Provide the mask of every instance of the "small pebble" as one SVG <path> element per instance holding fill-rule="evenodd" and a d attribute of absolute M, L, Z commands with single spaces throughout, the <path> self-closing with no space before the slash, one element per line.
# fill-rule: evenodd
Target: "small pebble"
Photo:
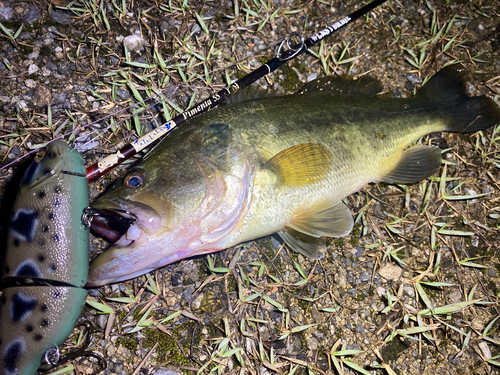
<path fill-rule="evenodd" d="M 409 81 L 407 81 L 405 85 L 405 89 L 409 91 L 413 91 L 415 87 L 413 83 Z"/>
<path fill-rule="evenodd" d="M 71 13 L 65 11 L 57 10 L 52 10 L 50 13 L 50 17 L 53 21 L 63 25 L 68 25 L 71 23 L 71 19 L 72 19 Z"/>
<path fill-rule="evenodd" d="M 28 68 L 28 74 L 30 74 L 30 75 L 35 73 L 39 71 L 39 70 L 38 66 L 34 64 L 30 64 Z"/>
<path fill-rule="evenodd" d="M 123 43 L 129 52 L 138 52 L 143 49 L 143 48 L 146 43 L 145 39 L 142 37 L 138 35 L 129 35 L 123 39 Z"/>
<path fill-rule="evenodd" d="M 362 272 L 359 276 L 360 280 L 363 282 L 367 282 L 371 280 L 371 276 L 369 272 L 366 271 Z"/>
<path fill-rule="evenodd" d="M 420 76 L 412 74 L 407 74 L 406 77 L 408 81 L 416 84 L 420 84 L 421 82 Z"/>
<path fill-rule="evenodd" d="M 29 23 L 27 24 L 32 24 L 37 21 L 41 16 L 40 12 L 35 8 L 31 8 L 24 14 L 22 18 L 24 22 Z"/>
<path fill-rule="evenodd" d="M 387 280 L 391 281 L 395 281 L 399 279 L 400 278 L 402 274 L 402 270 L 399 266 L 392 264 L 384 264 L 386 265 L 382 266 L 378 272 L 380 276 Z"/>
<path fill-rule="evenodd" d="M 0 7 L 0 21 L 5 22 L 5 21 L 9 21 L 12 16 L 12 8 L 10 7 Z"/>
<path fill-rule="evenodd" d="M 493 277 L 498 277 L 498 272 L 495 268 L 489 267 L 488 270 L 488 276 Z"/>

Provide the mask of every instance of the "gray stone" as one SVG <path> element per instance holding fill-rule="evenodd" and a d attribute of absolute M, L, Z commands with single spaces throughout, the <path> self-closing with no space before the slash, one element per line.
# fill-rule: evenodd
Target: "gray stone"
<path fill-rule="evenodd" d="M 415 293 L 414 288 L 410 285 L 409 284 L 405 284 L 403 287 L 403 294 L 411 298 L 413 298 L 415 297 Z"/>
<path fill-rule="evenodd" d="M 317 73 L 313 73 L 309 75 L 308 74 L 306 81 L 307 82 L 309 82 L 313 80 L 317 79 L 318 75 Z"/>
<path fill-rule="evenodd" d="M 155 373 L 155 375 L 182 375 L 182 372 L 176 369 L 169 368 L 165 369 L 163 368 L 159 368 Z"/>
<path fill-rule="evenodd" d="M 418 75 L 408 74 L 406 76 L 407 80 L 413 83 L 420 84 L 421 82 L 421 80 L 419 76 Z"/>
<path fill-rule="evenodd" d="M 498 277 L 498 271 L 494 268 L 490 267 L 489 269 L 488 267 L 488 276 L 493 277 Z"/>
<path fill-rule="evenodd" d="M 183 299 L 187 301 L 190 301 L 192 299 L 193 293 L 193 288 L 189 287 L 185 289 L 184 289 L 182 293 Z"/>
<path fill-rule="evenodd" d="M 59 73 L 66 75 L 67 75 L 71 74 L 74 69 L 74 64 L 67 61 L 62 61 L 59 65 L 58 69 Z"/>
<path fill-rule="evenodd" d="M 456 366 L 460 364 L 460 360 L 461 358 L 452 354 L 451 353 L 448 357 L 448 362 L 455 366 Z"/>
<path fill-rule="evenodd" d="M 353 298 L 356 297 L 357 293 L 357 289 L 356 288 L 352 288 L 348 290 L 347 289 L 347 294 Z"/>
<path fill-rule="evenodd" d="M 39 70 L 38 66 L 34 64 L 30 64 L 28 68 L 28 74 L 30 74 L 30 75 L 35 73 L 39 71 Z"/>
<path fill-rule="evenodd" d="M 126 99 L 130 98 L 130 93 L 126 90 L 122 88 L 118 88 L 117 91 L 117 95 L 123 100 L 128 100 Z"/>
<path fill-rule="evenodd" d="M 371 276 L 369 272 L 366 271 L 362 272 L 359 276 L 360 280 L 363 282 L 367 282 L 371 280 Z"/>
<path fill-rule="evenodd" d="M 182 281 L 182 275 L 178 274 L 179 273 L 175 273 L 171 275 L 171 280 L 172 286 L 177 286 L 181 285 Z"/>
<path fill-rule="evenodd" d="M 394 89 L 393 92 L 393 97 L 396 98 L 402 98 L 402 95 L 400 91 L 396 89 Z"/>
<path fill-rule="evenodd" d="M 29 23 L 27 24 L 32 24 L 37 21 L 40 17 L 41 15 L 39 11 L 35 8 L 31 8 L 24 14 L 22 18 L 24 22 Z"/>
<path fill-rule="evenodd" d="M 130 35 L 126 37 L 123 39 L 123 43 L 126 48 L 129 52 L 138 52 L 143 48 L 146 43 L 145 39 L 138 35 L 133 34 L 135 35 Z"/>
<path fill-rule="evenodd" d="M 97 324 L 103 331 L 106 327 L 109 316 L 108 314 L 101 314 L 97 316 Z"/>
<path fill-rule="evenodd" d="M 190 33 L 191 37 L 199 37 L 201 34 L 202 30 L 201 26 L 196 23 L 192 26 Z"/>
<path fill-rule="evenodd" d="M 274 249 L 277 250 L 283 245 L 273 236 L 271 238 L 271 243 Z"/>
<path fill-rule="evenodd" d="M 50 16 L 52 20 L 60 24 L 65 25 L 69 25 L 71 22 L 71 14 L 68 12 L 58 10 L 54 10 L 50 12 Z"/>
<path fill-rule="evenodd" d="M 112 65 L 118 65 L 119 63 L 119 59 L 114 56 L 110 56 L 109 58 L 111 66 Z"/>
<path fill-rule="evenodd" d="M 5 22 L 3 21 L 8 21 L 11 19 L 12 15 L 12 8 L 10 7 L 0 7 L 0 21 Z"/>
<path fill-rule="evenodd" d="M 353 284 L 355 282 L 355 278 L 353 274 L 354 273 L 349 272 L 346 279 L 349 284 Z"/>
<path fill-rule="evenodd" d="M 395 281 L 399 279 L 400 278 L 402 274 L 402 270 L 399 266 L 392 264 L 385 264 L 380 268 L 379 273 L 380 276 L 387 280 Z"/>
<path fill-rule="evenodd" d="M 45 66 L 48 69 L 52 70 L 56 70 L 58 69 L 56 65 L 52 62 L 50 61 L 49 60 Z"/>
<path fill-rule="evenodd" d="M 358 323 L 356 326 L 356 331 L 359 333 L 363 334 L 364 332 L 364 327 L 362 326 L 363 325 Z"/>
<path fill-rule="evenodd" d="M 335 276 L 335 281 L 340 287 L 345 288 L 347 284 L 347 272 L 344 268 L 340 268 L 340 269 L 336 275 Z"/>

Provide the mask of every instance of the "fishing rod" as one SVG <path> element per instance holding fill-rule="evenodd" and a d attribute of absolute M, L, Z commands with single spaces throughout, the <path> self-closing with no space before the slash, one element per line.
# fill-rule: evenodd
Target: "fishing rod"
<path fill-rule="evenodd" d="M 223 89 L 214 94 L 191 109 L 186 111 L 131 143 L 123 147 L 115 153 L 111 154 L 94 164 L 88 167 L 86 171 L 86 177 L 89 183 L 100 177 L 124 161 L 132 157 L 145 148 L 149 146 L 154 142 L 164 136 L 176 127 L 199 114 L 203 113 L 222 104 L 225 100 L 226 96 L 231 94 L 250 85 L 259 79 L 279 68 L 282 64 L 298 56 L 328 36 L 351 23 L 385 2 L 387 0 L 375 0 L 341 19 L 305 40 L 300 33 L 293 33 L 284 40 L 278 49 L 277 56 L 271 59 L 255 70 Z M 298 43 L 294 42 L 296 38 L 300 39 Z M 281 51 L 284 47 L 289 49 Z"/>

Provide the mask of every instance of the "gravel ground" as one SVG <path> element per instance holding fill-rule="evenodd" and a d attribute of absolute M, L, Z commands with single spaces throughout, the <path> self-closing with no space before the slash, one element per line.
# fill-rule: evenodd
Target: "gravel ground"
<path fill-rule="evenodd" d="M 213 255 L 184 260 L 156 271 L 152 276 L 90 290 L 89 300 L 104 302 L 113 310 L 106 315 L 87 305 L 81 319 L 93 322 L 97 328 L 90 349 L 106 358 L 106 374 L 155 373 L 159 375 L 189 373 L 294 374 L 499 374 L 498 300 L 500 280 L 498 275 L 500 150 L 497 128 L 473 135 L 434 135 L 446 149 L 447 164 L 435 177 L 411 186 L 371 185 L 347 198 L 357 220 L 352 234 L 330 242 L 327 256 L 317 263 L 289 251 L 274 237 L 259 239 Z M 22 163 L 17 161 L 34 147 L 61 135 L 81 152 L 89 166 L 164 120 L 165 109 L 173 115 L 255 68 L 275 53 L 281 38 L 297 30 L 307 37 L 355 10 L 360 4 L 350 0 L 342 2 L 318 1 L 151 1 L 79 2 L 68 4 L 63 0 L 27 2 L 0 0 L 0 139 L 2 208 L 4 226 Z M 500 2 L 493 0 L 431 1 L 390 1 L 276 72 L 258 82 L 260 86 L 283 93 L 293 92 L 308 80 L 327 75 L 372 76 L 382 81 L 387 96 L 410 97 L 428 77 L 447 64 L 461 62 L 469 72 L 467 85 L 470 95 L 487 95 L 497 100 L 500 93 Z M 93 200 L 127 168 L 125 164 L 90 186 Z M 92 374 L 98 366 L 91 358 L 74 361 L 75 372 Z M 163 107 L 158 97 L 142 106 L 136 102 L 162 91 L 170 102 Z M 93 237 L 90 256 L 94 257 L 108 245 Z M 77 339 L 79 327 L 65 345 L 72 349 Z M 469 195 L 470 199 L 450 200 L 449 195 Z M 438 310 L 425 311 L 430 304 Z"/>

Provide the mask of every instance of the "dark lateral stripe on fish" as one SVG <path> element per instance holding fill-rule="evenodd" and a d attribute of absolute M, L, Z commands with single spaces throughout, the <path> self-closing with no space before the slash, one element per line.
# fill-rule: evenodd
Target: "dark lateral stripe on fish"
<path fill-rule="evenodd" d="M 86 178 L 86 175 L 81 173 L 74 172 L 63 170 L 60 172 L 63 174 L 75 176 L 80 177 Z"/>
<path fill-rule="evenodd" d="M 61 281 L 44 279 L 29 279 L 25 277 L 10 277 L 4 279 L 2 283 L 2 289 L 5 289 L 15 287 L 32 287 L 43 286 L 62 287 L 77 288 L 77 286 L 67 283 Z"/>

